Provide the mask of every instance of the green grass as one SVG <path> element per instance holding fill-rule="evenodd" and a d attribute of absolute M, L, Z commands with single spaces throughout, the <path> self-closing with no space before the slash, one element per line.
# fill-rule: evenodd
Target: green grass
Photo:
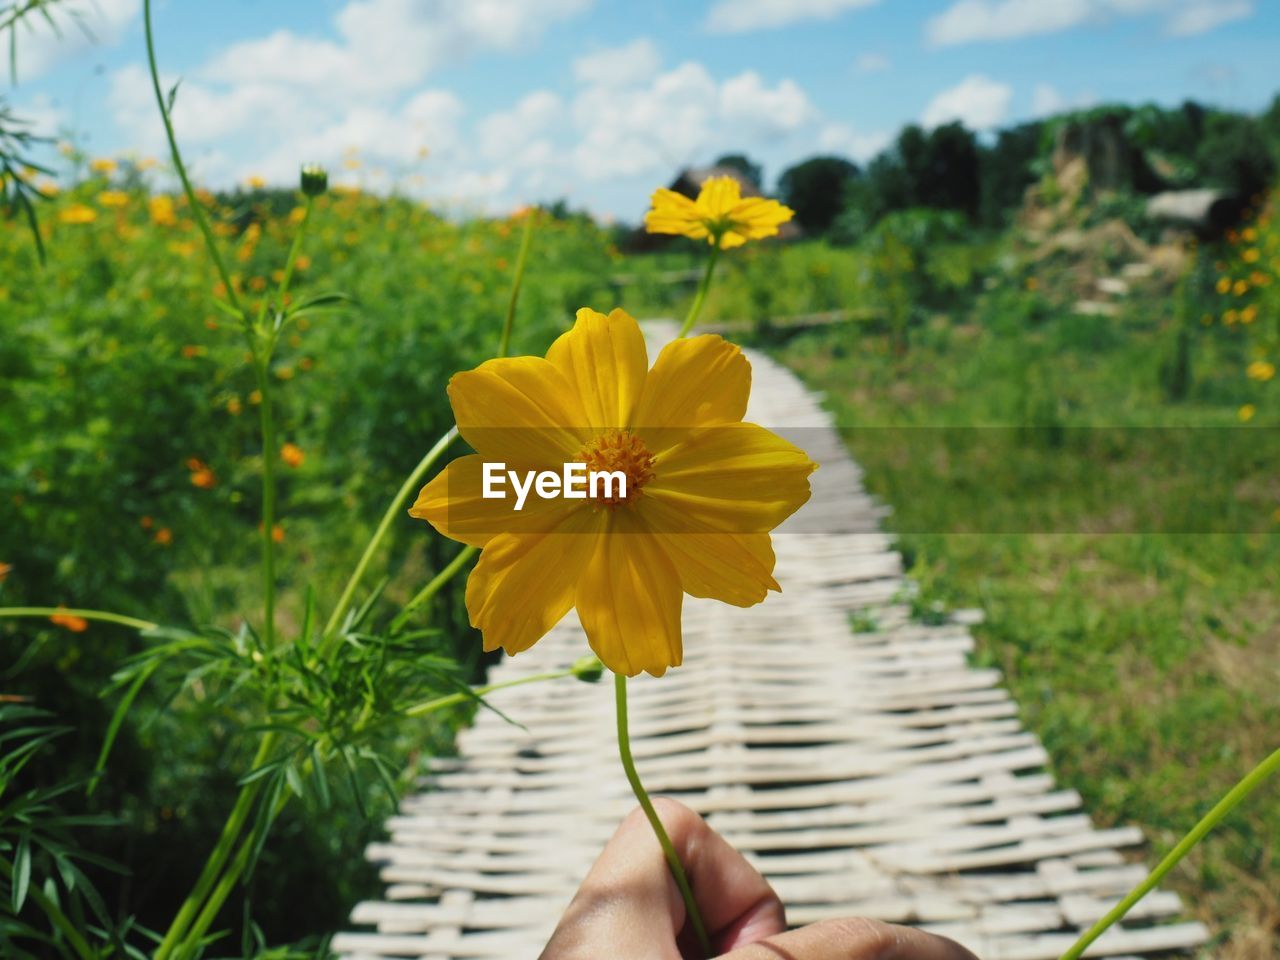
<path fill-rule="evenodd" d="M 1237 332 L 1212 326 L 1192 339 L 1192 377 L 1184 401 L 1168 399 L 1167 360 L 1177 337 L 1179 291 L 1153 281 L 1115 318 L 1077 316 L 1055 287 L 1066 287 L 1065 268 L 1047 266 L 1030 292 L 1015 270 L 960 312 L 926 318 L 913 328 L 906 354 L 893 350 L 886 332 L 854 325 L 800 334 L 775 348 L 779 357 L 825 395 L 873 492 L 895 509 L 889 520 L 926 601 L 986 610 L 976 660 L 1001 669 L 1028 725 L 1043 738 L 1061 782 L 1078 790 L 1100 824 L 1138 823 L 1152 842 L 1149 860 L 1167 850 L 1233 783 L 1276 746 L 1280 715 L 1280 535 L 1271 514 L 1280 501 L 1274 466 L 1280 448 L 1259 387 L 1240 375 L 1247 348 Z M 1192 912 L 1213 924 L 1220 958 L 1275 955 L 1280 907 L 1280 869 L 1273 842 L 1280 825 L 1280 784 L 1264 788 L 1179 869 L 1173 882 Z M 1237 409 L 1255 401 L 1261 413 L 1248 427 L 1239 427 Z"/>

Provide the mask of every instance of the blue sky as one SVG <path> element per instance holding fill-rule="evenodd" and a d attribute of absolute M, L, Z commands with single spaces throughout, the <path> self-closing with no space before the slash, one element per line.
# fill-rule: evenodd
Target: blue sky
<path fill-rule="evenodd" d="M 397 188 L 458 209 L 501 212 L 523 202 L 564 197 L 599 214 L 636 219 L 650 191 L 683 164 L 708 162 L 721 152 L 742 151 L 763 162 L 770 180 L 795 160 L 823 151 L 867 160 L 907 122 L 938 123 L 957 118 L 982 131 L 1072 106 L 1108 101 L 1177 103 L 1187 98 L 1258 111 L 1280 90 L 1280 2 L 1266 0 L 632 0 L 155 0 L 161 64 L 167 80 L 182 79 L 176 114 L 180 134 L 204 183 L 222 187 L 254 176 L 292 184 L 299 164 L 315 160 L 332 166 L 335 178 L 373 189 Z M 0 83 L 0 93 L 47 132 L 72 137 L 94 155 L 161 155 L 162 144 L 145 72 L 139 0 L 63 0 L 83 12 L 94 42 L 69 22 L 61 39 L 40 28 L 20 36 L 19 84 Z"/>

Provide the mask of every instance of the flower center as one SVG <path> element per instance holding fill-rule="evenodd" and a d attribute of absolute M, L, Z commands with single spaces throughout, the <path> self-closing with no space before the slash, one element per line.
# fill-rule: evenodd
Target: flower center
<path fill-rule="evenodd" d="M 641 488 L 653 478 L 653 456 L 639 437 L 628 431 L 611 428 L 585 444 L 579 452 L 579 460 L 586 463 L 588 473 L 619 471 L 626 476 L 625 495 L 619 496 L 615 488 L 613 495 L 600 495 L 594 498 L 597 505 L 612 509 L 623 503 L 630 503 L 639 497 Z"/>

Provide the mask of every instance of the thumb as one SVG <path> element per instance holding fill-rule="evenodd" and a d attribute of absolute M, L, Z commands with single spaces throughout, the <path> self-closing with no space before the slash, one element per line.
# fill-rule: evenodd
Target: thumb
<path fill-rule="evenodd" d="M 541 956 L 541 960 L 597 960 L 601 957 L 624 957 L 628 960 L 680 960 L 686 910 L 655 834 L 642 811 L 637 809 L 624 820 L 590 871 Z M 673 800 L 656 799 L 656 809 L 690 881 L 696 903 L 716 951 L 726 951 L 786 930 L 783 907 L 766 880 L 697 814 Z"/>

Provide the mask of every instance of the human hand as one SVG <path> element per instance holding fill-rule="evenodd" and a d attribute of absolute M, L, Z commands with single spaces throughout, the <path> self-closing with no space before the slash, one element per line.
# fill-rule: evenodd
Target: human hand
<path fill-rule="evenodd" d="M 909 928 L 856 918 L 823 922 L 787 932 L 783 905 L 765 879 L 697 814 L 675 801 L 660 799 L 654 804 L 686 871 L 713 946 L 722 960 L 976 960 L 973 954 L 953 941 Z M 558 925 L 539 960 L 678 960 L 699 956 L 695 942 L 685 928 L 686 911 L 660 847 L 642 811 L 636 810 L 624 821 L 597 860 Z"/>

